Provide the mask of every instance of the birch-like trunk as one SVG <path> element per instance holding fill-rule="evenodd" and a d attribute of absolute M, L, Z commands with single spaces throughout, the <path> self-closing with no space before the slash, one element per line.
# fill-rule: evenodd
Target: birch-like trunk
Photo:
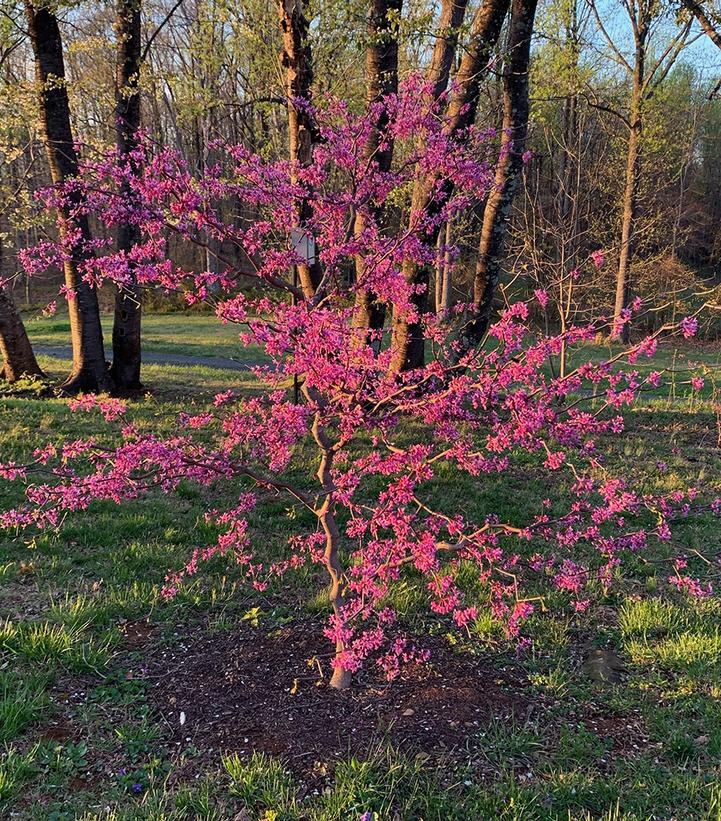
<path fill-rule="evenodd" d="M 285 71 L 285 87 L 287 102 L 289 153 L 292 168 L 291 177 L 293 184 L 298 181 L 297 169 L 310 166 L 313 159 L 313 147 L 317 139 L 317 130 L 310 114 L 304 107 L 296 107 L 294 100 L 302 100 L 310 102 L 313 79 L 312 54 L 308 34 L 308 22 L 303 13 L 302 0 L 277 0 L 284 49 L 281 54 L 281 64 Z M 311 300 L 322 280 L 322 271 L 317 254 L 309 264 L 304 263 L 297 266 L 300 283 L 305 299 Z M 300 197 L 296 204 L 299 230 L 304 230 L 310 215 L 309 203 L 305 197 Z"/>

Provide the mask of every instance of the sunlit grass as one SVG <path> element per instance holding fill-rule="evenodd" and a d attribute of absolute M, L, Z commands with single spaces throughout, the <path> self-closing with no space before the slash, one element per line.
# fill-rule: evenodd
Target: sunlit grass
<path fill-rule="evenodd" d="M 258 346 L 248 346 L 240 341 L 239 334 L 243 329 L 236 325 L 221 323 L 214 315 L 196 312 L 155 314 L 146 312 L 142 317 L 143 350 L 148 353 L 165 353 L 191 356 L 231 358 L 243 363 L 256 363 L 265 359 Z M 34 345 L 60 347 L 69 345 L 70 329 L 69 321 L 66 315 L 59 314 L 50 318 L 39 316 L 26 315 L 25 320 L 29 337 Z M 101 317 L 106 345 L 111 343 L 113 317 L 109 313 Z"/>

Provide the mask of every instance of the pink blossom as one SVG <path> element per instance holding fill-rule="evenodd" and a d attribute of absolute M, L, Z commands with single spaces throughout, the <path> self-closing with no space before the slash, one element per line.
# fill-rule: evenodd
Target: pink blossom
<path fill-rule="evenodd" d="M 600 269 L 604 265 L 605 261 L 605 252 L 601 249 L 593 251 L 590 255 L 591 259 L 596 268 Z"/>
<path fill-rule="evenodd" d="M 686 317 L 680 321 L 680 327 L 684 338 L 691 338 L 695 336 L 698 330 L 698 320 L 694 317 Z"/>

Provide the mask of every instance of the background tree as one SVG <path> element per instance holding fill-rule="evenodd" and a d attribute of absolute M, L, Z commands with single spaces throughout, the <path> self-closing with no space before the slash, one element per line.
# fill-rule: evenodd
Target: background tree
<path fill-rule="evenodd" d="M 12 383 L 24 376 L 40 376 L 44 375 L 38 364 L 21 318 L 10 296 L 4 288 L 0 288 L 0 349 L 4 362 L 1 374 L 2 378 Z"/>
<path fill-rule="evenodd" d="M 621 5 L 624 17 L 628 22 L 627 30 L 632 44 L 630 50 L 625 50 L 621 42 L 610 35 L 608 25 L 604 22 L 596 0 L 589 0 L 599 35 L 615 65 L 627 73 L 631 83 L 628 95 L 627 114 L 618 114 L 628 129 L 619 249 L 619 256 L 614 306 L 615 334 L 625 342 L 629 341 L 630 327 L 625 318 L 629 303 L 631 290 L 630 272 L 637 215 L 640 178 L 642 137 L 648 103 L 667 77 L 684 48 L 688 45 L 691 33 L 691 24 L 687 21 L 669 31 L 666 27 L 673 12 L 672 7 L 658 0 L 629 0 Z"/>
<path fill-rule="evenodd" d="M 25 7 L 28 29 L 34 55 L 41 128 L 52 179 L 56 186 L 65 183 L 78 175 L 78 161 L 71 125 L 68 95 L 66 87 L 62 42 L 56 16 L 47 4 L 37 6 L 27 0 Z M 73 368 L 63 385 L 66 391 L 110 390 L 112 384 L 105 357 L 97 294 L 96 290 L 85 280 L 81 267 L 88 257 L 76 251 L 76 239 L 70 228 L 71 219 L 83 242 L 88 244 L 91 239 L 88 216 L 84 215 L 77 220 L 73 219 L 73 210 L 77 203 L 70 200 L 65 204 L 59 226 L 65 246 L 62 257 L 71 328 L 71 337 L 73 352 Z"/>
<path fill-rule="evenodd" d="M 141 50 L 141 0 L 118 0 L 115 28 L 117 43 L 116 87 L 115 91 L 116 141 L 121 157 L 129 158 L 135 148 L 141 123 L 140 76 L 142 55 Z M 132 280 L 119 287 L 115 298 L 113 330 L 113 359 L 110 374 L 117 389 L 140 389 L 141 349 L 141 291 Z M 117 228 L 117 249 L 129 257 L 140 239 L 139 231 L 133 223 L 126 222 Z M 130 192 L 126 186 L 123 195 L 128 196 Z"/>
<path fill-rule="evenodd" d="M 502 257 L 513 201 L 524 161 L 529 115 L 529 68 L 531 41 L 537 4 L 535 0 L 516 0 L 512 4 L 503 71 L 503 114 L 500 156 L 496 172 L 495 185 L 489 194 L 485 205 L 474 282 L 473 314 L 464 333 L 467 343 L 474 345 L 479 344 L 486 332 L 490 321 L 494 294 L 501 275 Z"/>

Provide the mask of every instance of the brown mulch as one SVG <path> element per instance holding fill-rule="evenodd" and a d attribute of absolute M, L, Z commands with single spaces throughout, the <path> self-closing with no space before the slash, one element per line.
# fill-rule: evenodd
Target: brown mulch
<path fill-rule="evenodd" d="M 430 664 L 408 667 L 390 686 L 381 672 L 370 671 L 358 676 L 351 689 L 340 693 L 327 686 L 331 670 L 328 657 L 320 659 L 317 654 L 329 646 L 316 625 L 295 623 L 271 633 L 247 627 L 232 632 L 211 634 L 201 631 L 183 636 L 172 649 L 161 649 L 147 663 L 147 676 L 155 683 L 148 696 L 167 724 L 169 740 L 181 748 L 191 744 L 200 749 L 236 752 L 247 758 L 254 750 L 281 757 L 302 769 L 314 763 L 349 754 L 362 755 L 384 738 L 405 751 L 445 755 L 461 748 L 492 719 L 524 718 L 530 706 L 522 691 L 523 681 L 517 671 L 495 668 L 473 656 L 456 654 L 444 641 L 434 639 Z"/>
<path fill-rule="evenodd" d="M 124 647 L 129 650 L 136 650 L 145 646 L 158 633 L 158 628 L 143 620 L 136 621 L 125 621 L 119 625 L 124 637 Z"/>

